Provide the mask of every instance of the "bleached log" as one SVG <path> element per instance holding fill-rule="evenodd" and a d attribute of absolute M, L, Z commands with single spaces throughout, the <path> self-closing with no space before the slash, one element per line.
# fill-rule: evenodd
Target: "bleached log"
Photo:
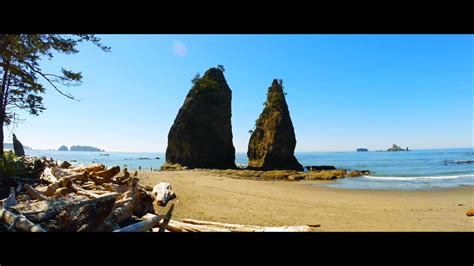
<path fill-rule="evenodd" d="M 172 220 L 168 223 L 167 229 L 171 232 L 232 232 L 232 231 L 226 228 L 211 226 L 203 225 L 199 225 L 189 224 Z M 159 231 L 158 227 L 153 229 L 154 233 Z"/>
<path fill-rule="evenodd" d="M 233 224 L 205 221 L 190 219 L 183 219 L 183 223 L 195 224 L 196 225 L 212 226 L 225 228 L 235 232 L 311 232 L 316 230 L 314 229 L 321 226 L 319 225 L 306 225 L 292 226 L 270 227 L 266 227 L 249 225 Z"/>
<path fill-rule="evenodd" d="M 5 199 L 4 199 L 3 203 L 2 203 L 4 207 L 11 207 L 16 205 L 17 203 L 15 189 L 14 187 L 11 187 L 9 196 Z"/>
<path fill-rule="evenodd" d="M 120 229 L 115 230 L 114 232 L 144 232 L 148 231 L 157 225 L 162 218 L 158 215 L 155 215 L 150 213 L 145 215 L 142 217 L 146 219 L 145 220 L 125 227 Z"/>
<path fill-rule="evenodd" d="M 120 172 L 120 167 L 118 166 L 114 166 L 109 169 L 101 171 L 95 172 L 95 175 L 99 177 L 102 177 L 106 179 L 110 179 L 111 178 Z"/>
<path fill-rule="evenodd" d="M 43 172 L 40 178 L 40 180 L 42 180 L 48 183 L 49 184 L 58 183 L 58 179 L 53 175 L 52 170 L 50 167 L 46 167 Z"/>
<path fill-rule="evenodd" d="M 101 164 L 94 164 L 90 165 L 81 167 L 76 167 L 72 169 L 73 171 L 78 172 L 95 172 L 104 171 L 102 170 L 106 169 L 105 165 Z"/>
<path fill-rule="evenodd" d="M 128 189 L 128 187 L 124 185 L 119 185 L 111 183 L 105 183 L 101 185 L 108 191 L 122 193 L 126 192 Z"/>
<path fill-rule="evenodd" d="M 137 204 L 138 198 L 138 182 L 134 182 L 131 184 L 130 191 L 130 197 L 131 199 L 126 202 L 115 208 L 111 215 L 108 219 L 108 223 L 111 224 L 119 224 L 123 221 L 132 216 Z"/>
<path fill-rule="evenodd" d="M 29 195 L 34 199 L 45 200 L 46 200 L 49 198 L 32 187 L 28 184 L 25 184 L 24 186 Z"/>
<path fill-rule="evenodd" d="M 167 202 L 177 196 L 175 194 L 171 187 L 170 183 L 165 182 L 161 182 L 154 187 L 152 191 L 152 195 L 153 195 L 155 201 L 158 205 L 162 206 L 166 206 Z"/>
<path fill-rule="evenodd" d="M 53 196 L 58 188 L 59 187 L 59 183 L 57 182 L 55 183 L 53 183 L 46 186 L 38 186 L 34 189 L 36 190 L 42 194 L 48 197 Z"/>
<path fill-rule="evenodd" d="M 163 222 L 161 224 L 158 232 L 165 232 L 166 229 L 171 219 L 172 213 L 174 208 L 174 204 L 171 205 L 171 206 L 164 217 Z"/>
<path fill-rule="evenodd" d="M 83 195 L 92 198 L 98 198 L 102 196 L 100 195 L 99 195 L 89 191 L 89 190 L 82 189 L 82 188 L 75 184 L 71 184 L 71 186 L 70 186 L 74 192 L 79 195 Z"/>
<path fill-rule="evenodd" d="M 0 207 L 0 213 L 1 221 L 7 225 L 9 227 L 13 225 L 13 228 L 18 231 L 29 232 L 47 232 L 39 225 L 37 225 L 25 218 L 27 217 L 17 215 L 9 211 L 2 207 Z"/>

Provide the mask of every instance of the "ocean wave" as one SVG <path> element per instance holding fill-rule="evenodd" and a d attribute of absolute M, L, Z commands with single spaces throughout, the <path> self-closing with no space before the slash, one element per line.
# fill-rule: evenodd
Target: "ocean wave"
<path fill-rule="evenodd" d="M 474 177 L 474 174 L 459 174 L 461 175 L 440 176 L 421 176 L 413 177 L 415 176 L 409 177 L 385 176 L 384 177 L 380 176 L 374 176 L 364 175 L 363 177 L 367 179 L 379 180 L 392 181 L 403 181 L 428 180 L 445 180 L 454 179 L 465 178 Z"/>

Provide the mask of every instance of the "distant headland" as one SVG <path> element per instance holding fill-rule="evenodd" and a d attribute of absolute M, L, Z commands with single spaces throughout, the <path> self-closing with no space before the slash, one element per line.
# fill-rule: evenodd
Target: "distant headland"
<path fill-rule="evenodd" d="M 57 150 L 60 151 L 85 151 L 102 152 L 106 152 L 103 150 L 95 147 L 89 146 L 85 146 L 75 145 L 71 146 L 68 150 L 68 147 L 64 145 L 63 145 Z"/>
<path fill-rule="evenodd" d="M 4 144 L 4 149 L 7 150 L 7 149 L 9 150 L 13 150 L 14 148 L 13 143 L 4 143 L 3 146 Z M 33 148 L 23 145 L 23 148 L 26 150 L 30 150 Z"/>

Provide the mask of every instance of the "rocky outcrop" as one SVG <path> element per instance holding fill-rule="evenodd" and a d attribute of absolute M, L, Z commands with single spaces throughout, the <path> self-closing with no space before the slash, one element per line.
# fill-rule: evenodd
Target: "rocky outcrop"
<path fill-rule="evenodd" d="M 387 149 L 387 151 L 409 151 L 408 147 L 405 149 L 404 149 L 399 146 L 395 144 L 393 144 L 391 148 Z"/>
<path fill-rule="evenodd" d="M 232 142 L 231 113 L 231 103 L 232 93 L 225 79 L 222 68 L 209 68 L 202 77 L 196 77 L 193 81 L 194 85 L 188 93 L 185 100 L 176 117 L 168 135 L 168 145 L 166 151 L 166 161 L 162 169 L 170 169 L 183 167 L 190 168 L 214 168 L 219 169 L 236 168 L 235 163 L 235 149 Z"/>
<path fill-rule="evenodd" d="M 19 140 L 17 138 L 15 134 L 13 134 L 13 142 L 14 152 L 16 156 L 24 156 L 25 154 L 23 146 Z"/>
<path fill-rule="evenodd" d="M 70 151 L 84 151 L 101 152 L 105 152 L 105 151 L 95 147 L 89 146 L 74 145 L 70 147 Z"/>
<path fill-rule="evenodd" d="M 264 109 L 257 121 L 249 142 L 247 155 L 249 159 L 248 169 L 272 170 L 277 169 L 294 170 L 303 171 L 303 167 L 297 160 L 294 155 L 296 140 L 293 126 L 286 101 L 281 81 L 273 80 L 271 87 L 268 88 L 267 99 Z"/>
<path fill-rule="evenodd" d="M 64 145 L 63 145 L 57 150 L 60 151 L 69 151 L 68 147 Z"/>

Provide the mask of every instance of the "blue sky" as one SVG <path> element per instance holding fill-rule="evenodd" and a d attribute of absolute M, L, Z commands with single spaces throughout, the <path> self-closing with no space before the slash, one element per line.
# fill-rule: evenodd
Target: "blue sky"
<path fill-rule="evenodd" d="M 226 79 L 233 92 L 232 119 L 234 142 L 237 152 L 246 152 L 251 129 L 263 108 L 267 89 L 274 78 L 284 79 L 287 100 L 297 139 L 296 151 L 351 151 L 363 146 L 372 150 L 389 148 L 393 143 L 413 149 L 473 147 L 473 35 L 100 35 L 104 43 L 113 49 L 108 54 L 89 44 L 82 44 L 78 55 L 59 55 L 52 60 L 43 62 L 43 69 L 54 72 L 62 68 L 82 71 L 85 80 L 81 86 L 64 89 L 82 100 L 78 103 L 65 98 L 52 89 L 48 89 L 43 99 L 47 110 L 36 118 L 20 111 L 20 117 L 27 120 L 13 130 L 25 145 L 40 149 L 57 148 L 61 145 L 91 145 L 110 151 L 165 151 L 168 131 L 191 86 L 191 80 L 197 72 L 202 74 L 209 68 L 220 64 L 224 65 Z M 6 129 L 6 142 L 11 140 L 10 127 Z"/>

